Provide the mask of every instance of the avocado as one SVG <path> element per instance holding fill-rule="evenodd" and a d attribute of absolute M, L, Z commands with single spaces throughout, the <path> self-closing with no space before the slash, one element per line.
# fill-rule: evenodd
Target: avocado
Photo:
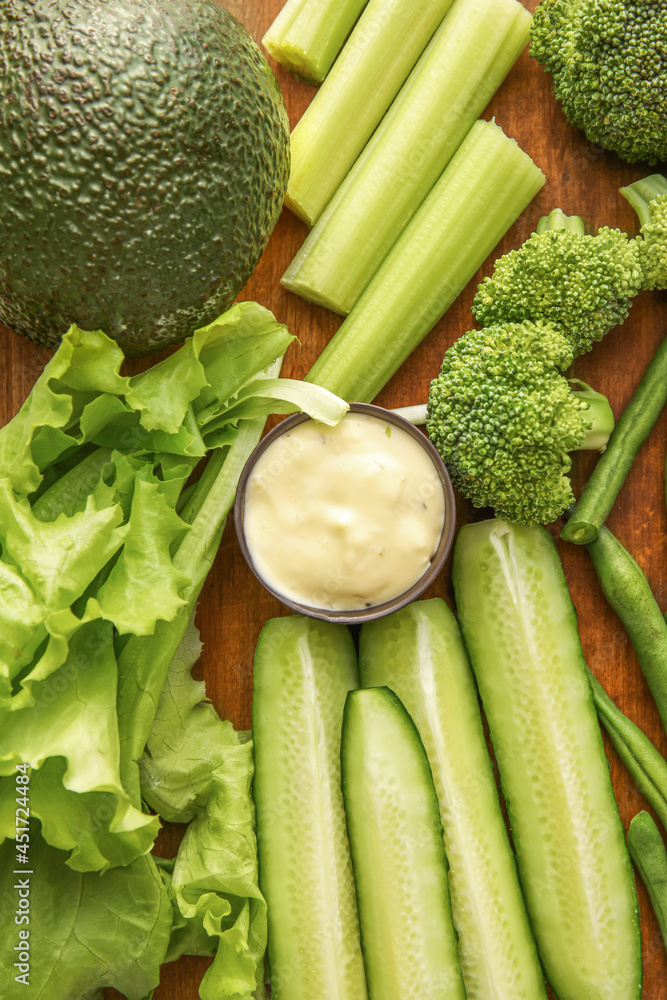
<path fill-rule="evenodd" d="M 106 331 L 131 356 L 149 353 L 181 340 L 228 308 L 253 271 L 280 213 L 289 175 L 289 125 L 282 96 L 266 60 L 243 26 L 214 0 L 0 0 L 0 321 L 43 346 L 55 347 L 70 324 Z"/>

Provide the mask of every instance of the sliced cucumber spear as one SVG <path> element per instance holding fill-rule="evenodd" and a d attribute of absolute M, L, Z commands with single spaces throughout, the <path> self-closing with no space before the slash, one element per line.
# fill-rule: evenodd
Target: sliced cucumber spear
<path fill-rule="evenodd" d="M 641 995 L 642 973 L 636 891 L 622 827 L 611 784 L 577 630 L 575 614 L 554 543 L 546 530 L 490 520 L 462 527 L 454 554 L 453 577 L 460 621 L 488 721 L 507 806 L 522 886 L 541 958 L 550 983 L 560 1000 L 634 1000 Z"/>
<path fill-rule="evenodd" d="M 400 698 L 416 725 L 426 749 L 439 802 L 449 874 L 453 916 L 459 939 L 459 954 L 468 1000 L 535 1000 L 546 996 L 543 976 L 518 879 L 484 735 L 476 687 L 456 620 L 442 599 L 415 602 L 390 616 L 362 625 L 360 643 L 361 680 L 364 687 L 386 685 Z"/>
<path fill-rule="evenodd" d="M 346 701 L 341 754 L 343 790 L 359 905 L 362 940 L 370 1000 L 466 1000 L 448 892 L 447 871 L 437 799 L 425 750 L 412 720 L 397 697 L 385 687 L 350 692 Z"/>
<path fill-rule="evenodd" d="M 356 653 L 348 628 L 296 615 L 269 620 L 260 634 L 254 661 L 253 732 L 255 751 L 254 797 L 256 806 L 261 890 L 267 899 L 272 1000 L 366 1000 L 366 984 L 359 939 L 358 916 L 341 789 L 340 747 L 343 712 L 347 692 L 358 684 Z"/>
<path fill-rule="evenodd" d="M 516 0 L 456 0 L 374 134 L 281 279 L 284 287 L 305 298 L 347 315 L 385 257 L 436 181 L 527 43 L 531 19 L 530 13 Z"/>

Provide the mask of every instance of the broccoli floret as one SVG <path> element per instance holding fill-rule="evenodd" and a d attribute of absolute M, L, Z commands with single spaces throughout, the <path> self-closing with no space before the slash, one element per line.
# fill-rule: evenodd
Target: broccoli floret
<path fill-rule="evenodd" d="M 662 194 L 651 202 L 649 208 L 649 220 L 641 228 L 642 239 L 637 241 L 642 251 L 641 257 L 644 276 L 644 282 L 643 286 L 646 290 L 661 289 L 667 289 L 667 194 Z"/>
<path fill-rule="evenodd" d="M 535 13 L 531 31 L 531 53 L 553 77 L 554 92 L 570 124 L 583 130 L 590 141 L 616 153 L 630 163 L 641 160 L 653 164 L 667 159 L 667 0 L 543 0 Z"/>
<path fill-rule="evenodd" d="M 568 217 L 556 208 L 549 216 L 540 220 L 536 232 L 518 249 L 510 252 L 496 262 L 493 274 L 481 283 L 472 308 L 475 318 L 484 326 L 500 323 L 519 323 L 525 320 L 555 322 L 572 343 L 575 356 L 590 350 L 594 342 L 602 339 L 612 328 L 626 320 L 632 299 L 641 289 L 642 275 L 639 250 L 636 243 L 618 230 L 602 228 L 596 236 L 584 234 L 583 221 L 578 217 Z"/>
<path fill-rule="evenodd" d="M 613 427 L 613 416 L 606 397 L 587 388 L 585 392 L 573 391 L 561 371 L 569 366 L 573 357 L 572 345 L 553 324 L 524 322 L 491 327 L 466 333 L 446 351 L 440 374 L 431 384 L 427 409 L 427 431 L 443 458 L 455 485 L 477 507 L 492 506 L 498 517 L 518 524 L 544 524 L 552 522 L 575 501 L 568 474 L 572 464 L 568 452 L 590 448 L 603 450 Z"/>
<path fill-rule="evenodd" d="M 656 173 L 619 190 L 637 212 L 641 224 L 640 237 L 635 241 L 639 251 L 643 277 L 642 288 L 646 290 L 667 289 L 667 178 Z"/>

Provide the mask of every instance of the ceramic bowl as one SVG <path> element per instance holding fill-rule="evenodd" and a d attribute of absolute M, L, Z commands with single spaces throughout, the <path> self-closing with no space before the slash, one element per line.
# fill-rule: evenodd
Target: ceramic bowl
<path fill-rule="evenodd" d="M 359 624 L 380 618 L 403 607 L 420 596 L 440 573 L 451 549 L 454 537 L 456 516 L 454 492 L 448 472 L 438 452 L 425 434 L 398 413 L 373 404 L 351 403 L 350 413 L 367 414 L 399 427 L 417 441 L 430 457 L 444 492 L 445 512 L 442 534 L 428 569 L 411 587 L 386 602 L 366 608 L 347 610 L 334 610 L 302 604 L 288 597 L 267 582 L 254 565 L 244 532 L 244 520 L 245 500 L 247 485 L 257 462 L 269 446 L 287 431 L 310 419 L 306 414 L 295 414 L 285 419 L 264 437 L 248 459 L 240 478 L 234 509 L 236 532 L 242 552 L 250 568 L 258 580 L 270 593 L 293 611 L 322 620 L 348 624 Z"/>

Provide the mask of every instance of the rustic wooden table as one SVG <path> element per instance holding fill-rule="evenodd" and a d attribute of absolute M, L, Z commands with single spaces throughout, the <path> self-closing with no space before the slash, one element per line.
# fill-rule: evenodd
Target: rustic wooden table
<path fill-rule="evenodd" d="M 546 185 L 442 320 L 378 397 L 378 403 L 393 407 L 425 401 L 430 379 L 436 374 L 445 349 L 474 323 L 470 309 L 478 281 L 491 271 L 494 259 L 527 239 L 539 217 L 555 206 L 583 217 L 589 228 L 605 225 L 636 231 L 635 215 L 617 190 L 651 171 L 644 165 L 628 165 L 594 146 L 568 125 L 552 95 L 549 79 L 525 51 L 483 116 L 496 119 L 546 173 Z M 240 728 L 249 728 L 251 719 L 252 660 L 257 637 L 265 620 L 287 611 L 260 586 L 246 567 L 229 523 L 216 564 L 205 586 L 197 618 L 205 645 L 201 665 L 209 695 L 220 713 Z M 587 662 L 620 707 L 641 726 L 663 753 L 667 754 L 667 738 L 625 632 L 603 598 L 586 552 L 570 544 L 558 543 L 577 612 Z M 664 480 L 667 416 L 665 412 L 641 452 L 607 522 L 645 571 L 662 610 L 667 609 L 667 558 Z M 285 209 L 261 262 L 240 298 L 253 299 L 270 308 L 300 341 L 289 349 L 282 374 L 302 378 L 340 323 L 340 318 L 281 289 L 279 278 L 306 235 L 306 227 Z M 575 374 L 607 394 L 617 417 L 622 412 L 667 327 L 667 293 L 643 293 L 635 302 L 629 320 L 576 363 Z M 4 422 L 17 411 L 50 354 L 0 326 L 2 396 L 0 417 Z M 644 888 L 638 885 L 643 936 L 644 996 L 649 1000 L 667 1000 L 667 955 Z M 154 1000 L 195 1000 L 206 960 L 187 958 L 166 967 Z M 281 7 L 281 0 L 227 0 L 226 4 L 258 42 Z M 605 738 L 614 788 L 625 827 L 640 809 L 647 806 Z M 315 91 L 273 63 L 294 126 Z M 575 460 L 574 479 L 577 494 L 596 460 L 586 453 Z M 448 568 L 425 596 L 443 596 L 453 605 Z M 174 855 L 181 831 L 172 827 L 160 836 L 161 853 Z M 487 516 L 459 498 L 458 513 L 460 524 Z M 522 0 L 533 11 L 537 0 Z M 109 989 L 107 998 L 121 996 Z"/>

